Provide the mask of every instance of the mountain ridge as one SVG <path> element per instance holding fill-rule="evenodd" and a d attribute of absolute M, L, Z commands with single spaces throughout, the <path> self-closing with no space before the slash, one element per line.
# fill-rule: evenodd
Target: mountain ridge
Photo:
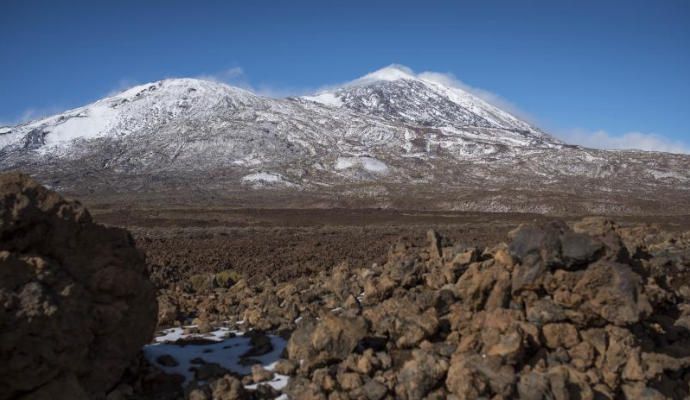
<path fill-rule="evenodd" d="M 218 82 L 188 78 L 175 78 L 138 86 L 63 113 L 3 130 L 0 134 L 0 170 L 24 169 L 52 187 L 77 194 L 139 194 L 158 191 L 182 193 L 185 184 L 244 204 L 259 193 L 292 199 L 290 205 L 300 206 L 299 196 L 310 199 L 305 205 L 399 207 L 403 206 L 482 211 L 569 212 L 689 212 L 690 157 L 675 154 L 595 150 L 569 145 L 464 90 L 419 77 L 396 67 L 387 67 L 352 82 L 308 96 L 278 99 L 262 96 Z M 406 198 L 408 193 L 416 193 L 417 203 Z M 677 200 L 672 205 L 666 197 L 672 194 Z"/>
<path fill-rule="evenodd" d="M 310 96 L 301 96 L 303 98 L 319 102 L 328 105 L 352 107 L 347 101 L 343 101 L 343 97 L 351 96 L 360 97 L 353 93 L 364 89 L 383 85 L 402 84 L 423 85 L 433 90 L 434 94 L 439 97 L 443 97 L 463 108 L 469 113 L 480 114 L 492 114 L 510 122 L 504 125 L 495 120 L 485 121 L 488 126 L 498 127 L 506 129 L 515 128 L 527 131 L 543 133 L 526 122 L 495 106 L 475 95 L 454 85 L 442 82 L 438 79 L 429 78 L 423 73 L 418 76 L 404 67 L 395 65 L 391 65 L 330 90 L 324 90 Z M 416 88 L 412 87 L 408 91 L 414 92 Z M 361 109 L 357 111 L 367 111 Z"/>

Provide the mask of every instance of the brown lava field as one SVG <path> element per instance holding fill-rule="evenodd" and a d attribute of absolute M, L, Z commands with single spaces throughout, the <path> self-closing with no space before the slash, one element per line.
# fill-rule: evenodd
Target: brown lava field
<path fill-rule="evenodd" d="M 508 232 L 522 223 L 549 221 L 557 218 L 535 214 L 447 212 L 375 209 L 246 209 L 155 207 L 146 208 L 130 207 L 114 208 L 107 205 L 86 203 L 96 222 L 127 228 L 134 236 L 140 249 L 144 250 L 158 286 L 166 286 L 200 272 L 215 272 L 231 269 L 241 273 L 251 281 L 268 276 L 279 282 L 331 268 L 346 261 L 353 268 L 384 262 L 389 247 L 400 239 L 421 246 L 425 243 L 427 230 L 432 228 L 451 240 L 480 248 L 505 240 Z M 615 216 L 616 221 L 622 226 L 649 223 L 657 224 L 666 231 L 690 231 L 690 216 Z M 577 221 L 583 216 L 570 216 L 565 221 Z"/>

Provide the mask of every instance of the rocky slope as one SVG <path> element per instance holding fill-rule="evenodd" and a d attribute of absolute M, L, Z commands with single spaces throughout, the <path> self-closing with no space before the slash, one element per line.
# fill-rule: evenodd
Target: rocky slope
<path fill-rule="evenodd" d="M 690 232 L 670 234 L 652 226 L 621 227 L 609 220 L 591 217 L 568 226 L 560 221 L 521 226 L 511 233 L 510 241 L 481 249 L 451 242 L 430 230 L 426 247 L 412 247 L 405 240 L 392 247 L 384 264 L 367 267 L 344 265 L 328 271 L 278 284 L 266 279 L 251 284 L 238 276 L 202 274 L 163 290 L 160 296 L 162 324 L 196 323 L 197 340 L 229 320 L 231 328 L 250 332 L 259 356 L 275 350 L 265 332 L 280 332 L 287 340 L 284 357 L 267 370 L 255 365 L 250 374 L 215 367 L 215 376 L 204 383 L 197 379 L 186 383 L 188 398 L 209 399 L 274 398 L 282 392 L 295 399 L 465 399 L 490 398 L 549 399 L 681 399 L 690 396 Z M 129 384 L 138 391 L 148 386 L 151 379 L 143 376 Z M 289 376 L 288 384 L 271 385 L 274 374 Z M 260 383 L 248 391 L 242 386 L 248 382 Z M 170 392 L 168 399 L 182 394 L 180 388 Z M 195 341 L 193 335 L 179 345 Z"/>
<path fill-rule="evenodd" d="M 390 66 L 335 89 L 300 98 L 272 99 L 218 83 L 193 79 L 172 79 L 139 86 L 87 106 L 37 121 L 0 130 L 0 170 L 21 169 L 29 172 L 52 187 L 78 195 L 121 199 L 154 193 L 165 193 L 164 198 L 207 203 L 232 199 L 240 205 L 281 206 L 373 206 L 496 211 L 662 213 L 687 213 L 690 208 L 690 156 L 629 151 L 621 152 L 595 150 L 566 145 L 523 121 L 458 88 Z"/>

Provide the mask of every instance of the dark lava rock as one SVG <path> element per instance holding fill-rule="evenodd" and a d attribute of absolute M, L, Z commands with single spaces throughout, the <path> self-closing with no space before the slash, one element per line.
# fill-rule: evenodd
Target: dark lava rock
<path fill-rule="evenodd" d="M 137 250 L 128 231 L 95 224 L 86 209 L 76 202 L 68 201 L 22 174 L 0 174 L 0 319 L 0 399 L 21 398 L 61 398 L 84 399 L 100 398 L 117 383 L 126 367 L 144 345 L 151 340 L 156 324 L 157 306 L 154 288 L 148 278 L 143 254 Z"/>
<path fill-rule="evenodd" d="M 174 367 L 179 365 L 179 364 L 175 358 L 170 355 L 166 354 L 159 356 L 156 360 L 157 363 L 163 366 L 168 367 Z"/>

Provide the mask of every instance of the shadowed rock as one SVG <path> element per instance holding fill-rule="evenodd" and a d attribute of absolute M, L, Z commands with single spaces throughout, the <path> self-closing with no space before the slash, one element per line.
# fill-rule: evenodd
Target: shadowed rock
<path fill-rule="evenodd" d="M 89 214 L 79 203 L 66 200 L 27 177 L 19 174 L 0 174 L 0 330 L 0 399 L 19 398 L 101 399 L 117 382 L 128 363 L 135 357 L 142 345 L 150 341 L 156 324 L 157 308 L 153 286 L 148 279 L 143 256 L 135 247 L 131 236 L 123 229 L 109 228 L 93 223 Z"/>

